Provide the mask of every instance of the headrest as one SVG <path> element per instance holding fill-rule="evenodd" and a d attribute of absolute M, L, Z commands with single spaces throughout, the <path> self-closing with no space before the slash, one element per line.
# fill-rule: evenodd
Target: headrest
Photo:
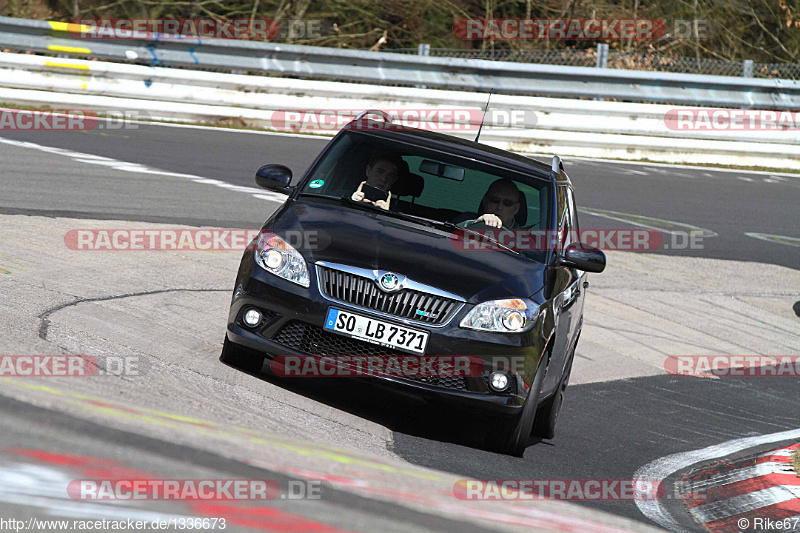
<path fill-rule="evenodd" d="M 524 227 L 527 222 L 528 209 L 526 197 L 524 193 L 520 190 L 520 207 L 515 217 L 516 222 L 520 227 Z"/>
<path fill-rule="evenodd" d="M 408 196 L 419 197 L 421 194 L 424 187 L 424 178 L 419 175 L 410 173 L 409 167 L 407 162 L 403 160 L 399 172 L 400 176 L 398 180 L 392 188 L 393 195 L 402 196 Z"/>

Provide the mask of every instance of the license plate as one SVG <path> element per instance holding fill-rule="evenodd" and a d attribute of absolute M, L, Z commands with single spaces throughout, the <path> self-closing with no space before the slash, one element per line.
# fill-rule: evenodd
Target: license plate
<path fill-rule="evenodd" d="M 413 329 L 387 322 L 341 310 L 330 308 L 325 323 L 325 329 L 350 337 L 387 347 L 420 354 L 424 354 L 428 339 L 428 332 Z"/>

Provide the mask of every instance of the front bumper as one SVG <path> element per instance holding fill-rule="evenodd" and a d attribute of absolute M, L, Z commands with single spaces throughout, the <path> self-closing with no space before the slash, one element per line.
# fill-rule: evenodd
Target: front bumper
<path fill-rule="evenodd" d="M 266 272 L 255 263 L 252 251 L 247 251 L 243 257 L 229 314 L 227 333 L 228 340 L 257 352 L 269 360 L 280 355 L 407 355 L 377 345 L 348 338 L 322 329 L 330 306 L 429 332 L 426 356 L 473 356 L 483 360 L 483 372 L 480 376 L 427 378 L 386 376 L 356 378 L 370 380 L 380 386 L 401 388 L 402 392 L 426 399 L 459 404 L 463 407 L 487 410 L 497 414 L 515 414 L 524 405 L 529 385 L 544 348 L 537 327 L 520 334 L 502 334 L 463 329 L 457 326 L 474 305 L 466 304 L 446 325 L 434 327 L 399 318 L 388 319 L 367 309 L 328 299 L 318 289 L 315 269 L 310 265 L 311 285 L 305 288 Z M 488 374 L 499 366 L 516 369 L 508 392 L 494 393 L 488 386 Z M 241 318 L 243 311 L 252 307 L 259 309 L 265 317 L 256 328 L 246 327 Z"/>

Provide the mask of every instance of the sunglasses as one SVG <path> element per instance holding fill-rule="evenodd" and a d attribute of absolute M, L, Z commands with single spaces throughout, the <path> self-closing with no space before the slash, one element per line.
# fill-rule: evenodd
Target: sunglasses
<path fill-rule="evenodd" d="M 487 199 L 487 203 L 495 203 L 499 204 L 501 203 L 506 207 L 510 207 L 518 203 L 518 201 L 516 201 L 509 199 L 503 199 L 496 197 L 492 197 Z"/>

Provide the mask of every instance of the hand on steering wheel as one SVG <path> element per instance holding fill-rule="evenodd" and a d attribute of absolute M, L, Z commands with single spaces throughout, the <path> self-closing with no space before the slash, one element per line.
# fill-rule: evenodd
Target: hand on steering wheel
<path fill-rule="evenodd" d="M 477 220 L 476 218 L 475 224 L 483 223 L 485 225 L 489 227 L 498 228 L 502 228 L 503 226 L 502 219 L 496 215 L 488 213 L 481 215 Z"/>

